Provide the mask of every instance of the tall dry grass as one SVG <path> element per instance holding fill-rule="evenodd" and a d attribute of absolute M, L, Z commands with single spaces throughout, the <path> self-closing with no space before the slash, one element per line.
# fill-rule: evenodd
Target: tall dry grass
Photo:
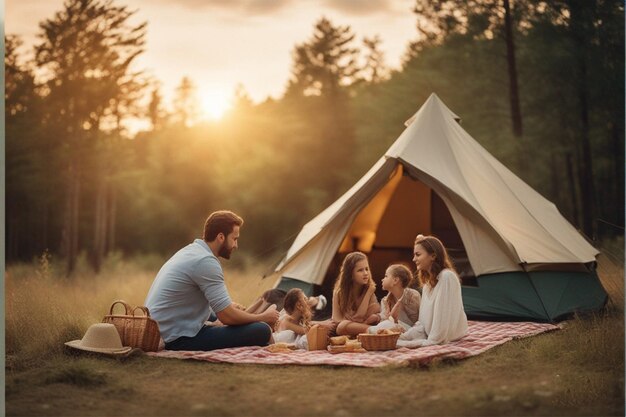
<path fill-rule="evenodd" d="M 565 331 L 559 333 L 557 337 L 546 341 L 545 346 L 538 342 L 538 349 L 546 357 L 557 357 L 564 372 L 563 379 L 564 393 L 556 399 L 560 404 L 572 407 L 583 407 L 589 404 L 594 404 L 610 396 L 623 398 L 624 390 L 625 329 L 624 320 L 624 303 L 625 287 L 623 238 L 600 245 L 601 254 L 598 259 L 597 272 L 602 284 L 609 296 L 607 308 L 590 316 L 577 317 L 565 323 Z M 581 365 L 589 367 L 589 373 L 571 372 L 572 369 L 578 369 Z"/>
<path fill-rule="evenodd" d="M 109 257 L 99 274 L 95 274 L 88 266 L 84 259 L 80 260 L 75 274 L 69 278 L 64 277 L 62 265 L 52 262 L 46 253 L 34 264 L 18 264 L 7 267 L 5 276 L 6 310 L 6 348 L 8 369 L 32 366 L 63 350 L 63 343 L 70 340 L 80 339 L 89 325 L 99 322 L 108 312 L 113 301 L 121 299 L 133 305 L 142 305 L 152 282 L 163 260 L 156 258 L 140 258 L 128 261 L 117 255 Z M 245 304 L 250 303 L 265 290 L 271 288 L 276 280 L 261 278 L 262 266 L 255 270 L 240 271 L 225 265 L 226 282 L 233 300 Z M 122 312 L 119 305 L 115 311 Z"/>

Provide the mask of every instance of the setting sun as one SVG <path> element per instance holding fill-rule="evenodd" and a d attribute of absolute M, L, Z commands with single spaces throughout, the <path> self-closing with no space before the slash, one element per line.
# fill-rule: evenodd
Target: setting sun
<path fill-rule="evenodd" d="M 222 92 L 215 91 L 213 92 L 203 92 L 201 95 L 201 103 L 203 118 L 214 120 L 220 120 L 231 107 L 231 98 L 229 95 Z"/>

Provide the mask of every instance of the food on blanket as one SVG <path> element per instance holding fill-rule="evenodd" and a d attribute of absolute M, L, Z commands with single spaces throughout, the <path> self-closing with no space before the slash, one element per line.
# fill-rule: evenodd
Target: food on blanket
<path fill-rule="evenodd" d="M 348 353 L 367 352 L 362 346 L 360 342 L 356 340 L 348 340 L 347 344 L 341 345 L 329 345 L 327 349 L 330 353 Z"/>
<path fill-rule="evenodd" d="M 328 351 L 332 353 L 355 352 L 365 352 L 365 349 L 362 348 L 361 342 L 355 339 L 351 339 L 347 336 L 338 336 L 330 338 L 330 344 L 327 348 Z"/>
<path fill-rule="evenodd" d="M 338 336 L 334 337 L 331 337 L 330 340 L 330 344 L 335 346 L 340 345 L 345 345 L 347 341 L 348 343 L 349 338 L 346 336 Z"/>
<path fill-rule="evenodd" d="M 347 349 L 358 349 L 362 347 L 361 344 L 361 342 L 357 340 L 348 340 L 345 345 Z"/>
<path fill-rule="evenodd" d="M 278 342 L 280 343 L 275 343 L 266 347 L 265 349 L 273 353 L 285 353 L 290 352 L 295 349 L 296 349 L 295 344 L 282 342 Z"/>

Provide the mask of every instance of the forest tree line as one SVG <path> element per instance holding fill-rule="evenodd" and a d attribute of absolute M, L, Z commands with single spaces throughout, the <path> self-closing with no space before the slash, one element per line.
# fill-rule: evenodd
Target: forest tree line
<path fill-rule="evenodd" d="M 5 36 L 6 164 L 6 262 L 29 260 L 46 250 L 66 260 L 68 274 L 75 268 L 77 256 L 84 252 L 97 271 L 109 252 L 169 254 L 201 234 L 203 221 L 211 210 L 230 208 L 245 218 L 240 250 L 263 260 L 287 249 L 300 227 L 346 191 L 385 151 L 401 133 L 405 122 L 434 91 L 461 118 L 463 127 L 492 154 L 548 199 L 578 228 L 591 239 L 624 233 L 624 9 L 622 1 L 449 0 L 415 2 L 416 40 L 408 44 L 401 69 L 389 71 L 378 38 L 361 38 L 348 26 L 320 17 L 307 40 L 293 46 L 291 76 L 282 97 L 254 104 L 242 88 L 238 88 L 231 111 L 219 123 L 198 120 L 198 103 L 193 79 L 182 78 L 170 107 L 164 101 L 158 82 L 134 67 L 134 60 L 144 52 L 147 23 L 130 24 L 133 13 L 124 6 L 101 0 L 67 0 L 60 12 L 40 23 L 39 36 L 29 59 L 18 36 Z M 126 127 L 131 119 L 147 120 L 150 128 L 131 135 Z"/>

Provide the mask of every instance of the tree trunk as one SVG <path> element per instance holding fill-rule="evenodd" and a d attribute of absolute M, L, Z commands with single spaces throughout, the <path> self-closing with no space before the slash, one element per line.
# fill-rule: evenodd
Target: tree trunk
<path fill-rule="evenodd" d="M 66 211 L 64 220 L 63 237 L 63 247 L 65 248 L 67 265 L 66 270 L 66 275 L 70 276 L 75 269 L 78 251 L 78 227 L 79 207 L 80 185 L 80 170 L 76 161 L 70 162 L 68 181 L 68 191 L 66 197 Z"/>
<path fill-rule="evenodd" d="M 97 274 L 100 270 L 104 256 L 106 238 L 107 208 L 106 199 L 107 201 L 106 190 L 106 185 L 105 180 L 100 179 L 98 182 L 96 193 L 94 224 L 94 238 L 92 262 L 95 271 Z"/>
<path fill-rule="evenodd" d="M 44 250 L 49 249 L 48 235 L 49 221 L 49 201 L 46 200 L 44 203 L 42 213 L 42 236 L 41 240 L 44 248 Z"/>
<path fill-rule="evenodd" d="M 595 210 L 595 190 L 593 178 L 593 173 L 591 147 L 589 133 L 588 106 L 588 99 L 586 83 L 582 78 L 586 76 L 586 65 L 583 60 L 581 63 L 581 79 L 579 82 L 579 91 L 581 126 L 581 152 L 579 176 L 580 180 L 583 222 L 583 231 L 591 238 L 594 234 L 594 226 L 593 222 Z"/>
<path fill-rule="evenodd" d="M 107 245 L 105 253 L 111 252 L 115 250 L 115 232 L 116 220 L 117 198 L 117 191 L 116 187 L 114 183 L 109 183 L 109 190 L 108 197 L 109 195 L 108 223 L 107 227 L 108 231 L 108 236 Z"/>
<path fill-rule="evenodd" d="M 580 221 L 578 209 L 578 201 L 576 187 L 577 182 L 574 173 L 574 168 L 573 158 L 572 154 L 568 152 L 565 156 L 567 176 L 568 178 L 568 183 L 570 188 L 569 193 L 571 198 L 572 216 L 572 222 L 580 227 L 581 222 Z"/>
<path fill-rule="evenodd" d="M 595 210 L 595 201 L 596 197 L 594 184 L 589 119 L 589 105 L 587 79 L 587 67 L 586 44 L 585 40 L 588 35 L 587 30 L 590 26 L 585 24 L 585 15 L 587 4 L 574 2 L 570 2 L 570 29 L 574 47 L 574 52 L 577 68 L 577 82 L 576 89 L 578 97 L 580 124 L 580 139 L 579 178 L 582 208 L 582 224 L 584 233 L 589 237 L 593 238 L 595 234 L 594 226 Z"/>
<path fill-rule="evenodd" d="M 506 47 L 507 51 L 507 58 L 509 81 L 510 104 L 511 110 L 512 126 L 514 135 L 518 138 L 521 138 L 523 134 L 523 129 L 520 102 L 519 96 L 518 77 L 516 65 L 516 61 L 515 46 L 513 34 L 513 25 L 509 0 L 503 0 L 505 12 L 504 26 Z"/>
<path fill-rule="evenodd" d="M 11 214 L 11 219 L 7 219 L 8 229 L 8 236 L 7 253 L 6 260 L 13 260 L 17 259 L 19 253 L 18 249 L 19 245 L 19 238 L 20 234 L 19 225 L 19 218 L 17 214 Z"/>
<path fill-rule="evenodd" d="M 77 169 L 74 182 L 73 204 L 72 215 L 72 251 L 74 263 L 74 268 L 72 268 L 72 272 L 75 268 L 75 264 L 78 256 L 79 250 L 79 208 L 81 186 L 80 169 Z"/>
<path fill-rule="evenodd" d="M 559 176 L 560 170 L 558 167 L 558 163 L 559 161 L 556 153 L 551 153 L 551 167 L 550 190 L 550 194 L 554 200 L 558 197 L 560 201 L 562 193 L 559 191 L 561 182 Z"/>
<path fill-rule="evenodd" d="M 613 189 L 611 211 L 611 217 L 617 214 L 616 223 L 624 225 L 624 186 L 623 182 L 618 180 L 625 178 L 624 165 L 624 143 L 621 137 L 619 129 L 616 122 L 612 122 L 610 130 L 611 140 L 611 148 L 613 156 L 613 177 L 611 182 L 613 185 Z M 618 120 L 619 115 L 615 115 L 615 120 Z"/>

